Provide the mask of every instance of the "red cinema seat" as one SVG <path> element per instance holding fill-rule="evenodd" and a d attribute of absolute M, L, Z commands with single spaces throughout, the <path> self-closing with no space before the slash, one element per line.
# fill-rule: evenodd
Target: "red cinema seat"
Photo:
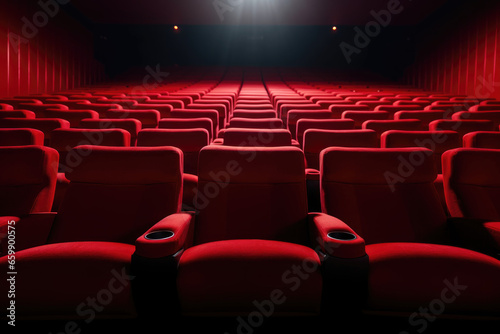
<path fill-rule="evenodd" d="M 328 232 L 339 221 L 325 215 L 308 215 L 303 154 L 300 149 L 293 147 L 264 148 L 260 147 L 237 147 L 210 145 L 200 152 L 198 194 L 196 201 L 198 212 L 194 234 L 194 246 L 186 249 L 180 258 L 177 281 L 182 314 L 231 315 L 247 315 L 255 309 L 253 302 L 268 299 L 273 290 L 290 291 L 288 283 L 289 268 L 308 260 L 308 279 L 302 281 L 300 289 L 287 294 L 287 302 L 275 305 L 275 315 L 316 315 L 320 310 L 323 279 L 319 271 L 320 263 L 318 255 L 313 249 L 307 232 L 309 227 L 320 234 Z M 362 238 L 343 246 L 344 252 L 336 252 L 337 257 L 363 256 Z M 335 227 L 343 231 L 348 229 L 341 223 Z M 215 190 L 218 195 L 213 196 Z"/>
<path fill-rule="evenodd" d="M 143 128 L 157 128 L 159 121 L 161 117 L 159 112 L 153 109 L 147 110 L 138 110 L 140 109 L 132 110 L 128 110 L 122 109 L 124 110 L 110 110 L 104 114 L 104 117 L 110 119 L 136 119 L 141 122 Z"/>
<path fill-rule="evenodd" d="M 265 129 L 283 129 L 283 123 L 281 119 L 271 118 L 252 119 L 242 118 L 231 118 L 228 128 L 242 128 Z"/>
<path fill-rule="evenodd" d="M 394 114 L 394 120 L 417 119 L 421 121 L 421 130 L 428 130 L 429 128 L 428 126 L 431 121 L 442 119 L 448 119 L 452 116 L 449 113 L 441 111 L 434 111 L 416 110 L 414 111 L 399 111 Z"/>
<path fill-rule="evenodd" d="M 455 120 L 489 120 L 493 122 L 494 124 L 495 129 L 499 127 L 500 125 L 500 110 L 498 111 L 487 111 L 469 112 L 463 111 L 465 112 L 460 112 L 453 114 L 452 119 Z"/>
<path fill-rule="evenodd" d="M 13 99 L 4 98 L 0 99 L 0 103 L 5 105 L 9 105 L 15 109 L 30 109 L 28 108 L 21 107 L 25 104 L 37 104 L 41 105 L 43 103 L 39 100 L 33 99 L 19 99 L 11 98 Z"/>
<path fill-rule="evenodd" d="M 371 130 L 330 130 L 310 129 L 304 132 L 304 139 L 303 148 L 307 164 L 307 168 L 319 170 L 319 157 L 322 150 L 326 148 L 334 146 L 345 147 L 360 147 L 377 148 L 381 145 L 375 131 Z"/>
<path fill-rule="evenodd" d="M 99 114 L 92 110 L 57 110 L 49 109 L 45 111 L 37 114 L 37 118 L 57 118 L 66 120 L 71 124 L 69 125 L 74 128 L 80 126 L 81 120 L 86 119 L 99 119 Z"/>
<path fill-rule="evenodd" d="M 0 103 L 0 110 L 12 110 L 15 108 L 12 105 L 4 103 Z"/>
<path fill-rule="evenodd" d="M 376 131 L 378 138 L 386 131 L 391 130 L 397 130 L 416 131 L 420 130 L 421 126 L 420 120 L 410 119 L 406 120 L 371 120 L 365 121 L 362 125 L 362 129 L 370 129 Z"/>
<path fill-rule="evenodd" d="M 170 97 L 163 97 L 165 98 L 157 99 L 151 99 L 147 101 L 146 101 L 142 104 L 148 104 L 165 105 L 169 105 L 174 109 L 183 109 L 185 108 L 185 104 L 182 100 L 178 99 L 168 98 Z"/>
<path fill-rule="evenodd" d="M 23 273 L 16 281 L 16 316 L 26 319 L 37 318 L 71 320 L 88 318 L 87 314 L 75 312 L 75 306 L 109 287 L 115 291 L 100 312 L 94 313 L 97 319 L 115 319 L 134 318 L 152 302 L 146 297 L 155 291 L 162 304 L 173 303 L 173 299 L 159 297 L 157 289 L 172 285 L 166 276 L 157 271 L 151 276 L 144 268 L 154 262 L 156 255 L 175 263 L 174 256 L 180 249 L 175 246 L 161 247 L 159 237 L 168 231 L 171 241 L 183 243 L 187 236 L 177 232 L 184 227 L 189 228 L 191 218 L 189 214 L 179 213 L 182 184 L 182 152 L 172 147 L 150 148 L 130 148 L 86 146 L 78 146 L 74 154 L 81 157 L 82 162 L 66 175 L 71 182 L 58 214 L 44 214 L 46 222 L 22 220 L 16 224 L 18 240 L 27 241 L 26 237 L 31 235 L 33 243 L 32 248 L 16 251 L 16 268 Z M 7 270 L 7 256 L 0 259 L 0 269 Z M 8 300 L 3 298 L 1 304 L 6 307 Z M 2 289 L 7 288 L 5 281 L 0 284 Z M 37 231 L 35 239 L 33 231 Z"/>
<path fill-rule="evenodd" d="M 347 130 L 354 129 L 354 121 L 350 119 L 310 119 L 304 118 L 297 121 L 296 128 L 296 132 L 297 140 L 302 148 L 303 146 L 303 137 L 305 132 L 310 129 L 338 130 Z"/>
<path fill-rule="evenodd" d="M 277 118 L 277 115 L 276 111 L 272 110 L 257 110 L 239 109 L 235 109 L 233 113 L 232 117 L 239 118 Z"/>
<path fill-rule="evenodd" d="M 135 146 L 137 138 L 138 133 L 143 128 L 141 122 L 136 119 L 129 118 L 131 119 L 97 119 L 99 120 L 91 119 L 85 119 L 80 122 L 80 128 L 85 129 L 98 129 L 102 130 L 109 129 L 121 129 L 125 130 L 130 133 L 130 146 Z"/>
<path fill-rule="evenodd" d="M 383 111 L 387 112 L 391 115 L 391 119 L 395 113 L 400 111 L 411 110 L 417 110 L 421 109 L 421 106 L 417 104 L 412 104 L 410 105 L 394 105 L 390 106 L 386 105 L 382 105 L 375 107 L 374 111 Z"/>
<path fill-rule="evenodd" d="M 65 105 L 61 104 L 46 104 L 28 103 L 24 103 L 19 105 L 21 106 L 17 109 L 20 109 L 29 110 L 33 112 L 38 116 L 39 114 L 43 116 L 44 112 L 50 109 L 57 110 L 66 110 L 70 109 Z"/>
<path fill-rule="evenodd" d="M 271 103 L 264 103 L 256 104 L 242 103 L 238 102 L 235 107 L 235 109 L 254 110 L 256 111 L 273 109 L 273 107 Z"/>
<path fill-rule="evenodd" d="M 429 123 L 429 131 L 441 131 L 445 130 L 458 132 L 462 137 L 466 134 L 470 132 L 483 131 L 492 131 L 496 130 L 492 121 L 486 120 L 437 120 Z"/>
<path fill-rule="evenodd" d="M 442 157 L 444 186 L 448 208 L 454 220 L 455 231 L 458 237 L 469 241 L 468 246 L 473 249 L 491 254 L 500 258 L 500 182 L 498 170 L 500 163 L 500 150 L 494 149 L 461 148 L 446 152 Z"/>
<path fill-rule="evenodd" d="M 481 111 L 500 111 L 500 103 L 499 105 L 495 105 L 491 104 L 493 105 L 475 105 L 469 108 L 468 110 L 472 112 Z"/>
<path fill-rule="evenodd" d="M 219 129 L 219 113 L 215 110 L 204 110 L 182 109 L 176 109 L 171 112 L 171 117 L 174 118 L 190 119 L 209 118 L 212 122 L 212 128 L 213 126 L 212 132 L 215 137 Z"/>
<path fill-rule="evenodd" d="M 345 111 L 372 111 L 373 109 L 365 105 L 361 105 L 341 104 L 334 104 L 336 105 L 332 105 L 329 107 L 329 111 L 334 115 L 330 118 L 343 118 L 342 116 Z"/>
<path fill-rule="evenodd" d="M 44 142 L 46 146 L 50 141 L 52 131 L 59 128 L 70 128 L 70 124 L 68 121 L 60 119 L 18 119 L 6 118 L 4 119 L 0 119 L 0 128 L 30 128 L 39 130 L 44 133 Z"/>
<path fill-rule="evenodd" d="M 19 219 L 27 216 L 31 214 L 50 212 L 54 196 L 59 158 L 58 152 L 51 148 L 40 146 L 8 146 L 4 147 L 0 147 L 0 159 L 3 163 L 0 166 L 0 231 L 3 235 L 2 238 L 6 238 L 7 234 L 7 220 L 2 216 L 11 216 L 12 220 L 19 222 Z M 23 240 L 16 234 L 16 251 L 18 244 L 22 245 Z M 1 246 L 7 249 L 7 243 L 4 239 Z"/>
<path fill-rule="evenodd" d="M 500 149 L 500 132 L 476 131 L 478 132 L 472 132 L 468 133 L 463 136 L 463 148 L 473 148 L 496 149 Z"/>
<path fill-rule="evenodd" d="M 213 138 L 213 124 L 211 118 L 168 118 L 166 119 L 161 119 L 159 122 L 159 129 L 194 129 L 199 128 L 207 130 L 209 134 L 209 142 L 212 142 Z"/>
<path fill-rule="evenodd" d="M 4 110 L 0 111 L 0 118 L 18 118 L 35 119 L 35 113 L 31 111 L 27 110 Z"/>
<path fill-rule="evenodd" d="M 292 146 L 292 140 L 290 132 L 285 129 L 265 129 L 243 128 L 227 128 L 224 133 L 223 145 L 228 146 L 248 146 L 265 147 L 288 146 Z"/>
<path fill-rule="evenodd" d="M 116 104 L 98 103 L 88 103 L 90 104 L 85 103 L 81 103 L 80 106 L 81 107 L 75 106 L 74 109 L 92 110 L 96 112 L 100 115 L 100 117 L 106 113 L 107 111 L 115 109 L 124 109 L 120 104 Z"/>
<path fill-rule="evenodd" d="M 348 110 L 342 113 L 342 119 L 352 119 L 355 123 L 355 128 L 360 129 L 365 121 L 372 120 L 388 120 L 390 116 L 389 112 L 383 111 L 356 111 Z"/>
<path fill-rule="evenodd" d="M 198 156 L 201 149 L 209 144 L 209 134 L 207 130 L 202 128 L 195 128 L 191 129 L 145 129 L 140 131 L 138 135 L 137 146 L 171 146 L 179 148 L 183 152 L 184 158 L 184 172 L 197 175 L 198 163 Z"/>
<path fill-rule="evenodd" d="M 359 276 L 366 275 L 365 296 L 358 300 L 361 309 L 372 314 L 395 314 L 409 316 L 416 320 L 424 317 L 415 311 L 442 296 L 448 297 L 454 295 L 456 299 L 432 315 L 437 317 L 464 316 L 500 315 L 500 285 L 500 261 L 485 254 L 451 245 L 451 237 L 447 228 L 448 222 L 433 183 L 437 176 L 430 150 L 420 148 L 380 149 L 335 147 L 324 150 L 321 154 L 321 190 L 323 212 L 333 215 L 347 224 L 366 240 L 367 270 Z M 401 166 L 419 158 L 419 165 L 413 164 L 410 172 Z M 330 298 L 335 299 L 335 289 Z M 451 290 L 455 286 L 461 289 Z"/>
<path fill-rule="evenodd" d="M 186 106 L 186 109 L 191 110 L 201 110 L 199 111 L 213 110 L 217 111 L 217 112 L 219 116 L 219 127 L 224 128 L 225 128 L 227 120 L 228 120 L 228 113 L 226 109 L 226 106 L 222 104 L 213 104 L 205 103 L 203 104 L 193 103 Z"/>
<path fill-rule="evenodd" d="M 44 133 L 39 130 L 27 128 L 16 128 L 12 129 L 6 128 L 0 128 L 0 146 L 24 146 L 33 145 L 44 146 Z"/>

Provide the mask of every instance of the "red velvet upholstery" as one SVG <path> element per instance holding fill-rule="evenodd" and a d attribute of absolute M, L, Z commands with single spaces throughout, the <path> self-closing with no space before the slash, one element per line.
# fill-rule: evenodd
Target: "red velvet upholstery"
<path fill-rule="evenodd" d="M 240 109 L 236 109 L 233 113 L 233 117 L 238 118 L 277 118 L 277 114 L 276 111 L 272 110 L 254 110 Z"/>
<path fill-rule="evenodd" d="M 35 117 L 35 113 L 31 111 L 27 110 L 16 110 L 10 109 L 12 110 L 0 110 L 0 118 L 19 118 L 34 119 Z"/>
<path fill-rule="evenodd" d="M 292 143 L 291 135 L 289 131 L 284 129 L 266 129 L 232 128 L 228 128 L 224 133 L 224 146 L 252 146 L 265 147 L 286 146 L 290 146 Z"/>
<path fill-rule="evenodd" d="M 16 216 L 21 217 L 31 213 L 44 212 L 49 212 L 52 205 L 56 183 L 58 161 L 59 157 L 58 152 L 51 148 L 39 146 L 12 146 L 8 147 L 0 147 L 0 179 L 0 216 Z"/>
<path fill-rule="evenodd" d="M 185 118 L 187 119 L 179 118 L 169 118 L 167 119 L 160 119 L 158 128 L 171 129 L 194 129 L 199 128 L 207 130 L 209 134 L 210 143 L 213 139 L 213 124 L 210 118 Z"/>
<path fill-rule="evenodd" d="M 349 119 L 330 119 L 326 120 L 322 119 L 308 119 L 300 119 L 296 124 L 296 137 L 301 146 L 303 145 L 303 136 L 305 131 L 309 129 L 314 129 L 337 130 L 347 130 L 354 129 L 354 121 Z"/>
<path fill-rule="evenodd" d="M 131 118 L 129 119 L 101 119 L 97 120 L 91 119 L 85 119 L 80 122 L 80 127 L 84 129 L 114 129 L 116 128 L 125 130 L 130 133 L 130 145 L 135 146 L 138 134 L 142 127 L 141 122 L 136 119 Z"/>
<path fill-rule="evenodd" d="M 39 130 L 44 133 L 44 142 L 46 146 L 49 143 L 51 138 L 51 134 L 53 130 L 60 128 L 66 129 L 70 127 L 70 123 L 68 121 L 60 119 L 13 119 L 7 118 L 5 119 L 0 119 L 0 128 L 30 128 Z"/>
<path fill-rule="evenodd" d="M 331 148 L 323 151 L 321 157 L 322 210 L 343 220 L 367 241 L 366 251 L 369 261 L 366 304 L 362 307 L 368 312 L 409 314 L 411 318 L 421 308 L 440 308 L 440 312 L 432 315 L 469 316 L 500 315 L 499 297 L 500 261 L 478 252 L 439 244 L 448 242 L 445 216 L 433 185 L 436 174 L 429 150 L 413 148 L 407 149 L 363 149 Z"/>
<path fill-rule="evenodd" d="M 137 146 L 171 146 L 179 148 L 183 152 L 184 158 L 184 173 L 197 174 L 198 164 L 198 158 L 200 150 L 205 146 L 209 145 L 209 135 L 206 129 L 196 128 L 194 129 L 148 129 L 140 131 L 138 137 Z"/>
<path fill-rule="evenodd" d="M 468 110 L 472 112 L 483 111 L 500 111 L 500 104 L 496 104 L 498 105 L 477 105 L 471 106 Z"/>
<path fill-rule="evenodd" d="M 500 122 L 500 111 L 485 111 L 469 112 L 463 111 L 465 112 L 460 112 L 453 114 L 452 119 L 455 120 L 488 120 L 493 121 L 495 129 L 499 128 Z"/>
<path fill-rule="evenodd" d="M 450 118 L 451 115 L 449 113 L 441 111 L 435 111 L 417 110 L 415 111 L 399 111 L 394 114 L 394 120 L 413 119 L 417 119 L 421 121 L 421 129 L 426 131 L 430 128 L 428 127 L 429 123 L 435 120 L 442 119 Z"/>
<path fill-rule="evenodd" d="M 105 117 L 109 119 L 126 119 L 124 118 L 132 119 L 136 119 L 140 121 L 142 125 L 142 128 L 157 128 L 160 118 L 160 112 L 156 110 L 152 109 L 147 109 L 125 110 L 126 109 L 120 110 L 113 110 L 106 111 Z"/>
<path fill-rule="evenodd" d="M 364 238 L 368 244 L 386 242 L 442 242 L 445 236 L 444 231 L 446 219 L 433 183 L 437 175 L 430 150 L 421 148 L 382 149 L 362 148 L 342 148 L 336 147 L 323 150 L 320 156 L 322 211 L 340 219 L 346 223 Z M 410 161 L 419 161 L 418 169 L 412 166 Z M 424 197 L 428 200 L 417 200 Z"/>
<path fill-rule="evenodd" d="M 463 149 L 457 149 L 446 152 L 443 156 L 443 170 L 446 198 L 449 210 L 453 217 L 461 217 L 483 219 L 493 221 L 500 221 L 500 173 L 498 172 L 500 164 L 500 150 L 488 149 L 474 149 L 467 148 Z"/>
<path fill-rule="evenodd" d="M 249 119 L 247 118 L 232 118 L 229 124 L 229 128 L 243 128 L 266 129 L 279 129 L 283 128 L 283 124 L 282 120 L 274 118 Z"/>
<path fill-rule="evenodd" d="M 171 112 L 171 118 L 191 119 L 208 118 L 212 121 L 212 135 L 214 136 L 218 132 L 219 126 L 219 118 L 217 110 L 203 110 L 181 109 L 176 109 Z M 225 124 L 220 124 L 221 128 L 223 128 Z M 161 125 L 161 120 L 160 123 Z"/>
<path fill-rule="evenodd" d="M 462 137 L 466 134 L 470 132 L 481 131 L 492 131 L 496 130 L 492 121 L 484 120 L 459 120 L 461 121 L 453 120 L 437 120 L 429 123 L 429 131 L 439 131 L 446 130 L 455 131 L 459 133 Z"/>
<path fill-rule="evenodd" d="M 99 114 L 92 110 L 59 110 L 49 109 L 39 113 L 37 113 L 37 118 L 57 118 L 67 120 L 70 124 L 71 127 L 79 127 L 82 119 L 99 119 Z"/>
<path fill-rule="evenodd" d="M 0 146 L 22 146 L 33 145 L 44 146 L 44 136 L 43 132 L 35 129 L 25 128 L 18 128 L 14 129 L 0 128 Z"/>
<path fill-rule="evenodd" d="M 331 146 L 350 147 L 370 147 L 374 148 L 379 147 L 379 140 L 374 130 L 320 130 L 310 129 L 305 132 L 304 137 L 304 152 L 306 159 L 308 168 L 319 169 L 319 157 L 322 150 Z"/>
<path fill-rule="evenodd" d="M 385 131 L 392 130 L 418 131 L 421 126 L 421 122 L 418 120 L 413 120 L 410 119 L 406 120 L 371 120 L 365 121 L 362 125 L 362 129 L 370 129 L 376 131 L 377 135 L 379 138 Z"/>
<path fill-rule="evenodd" d="M 181 259 L 179 265 L 178 287 L 182 309 L 185 313 L 194 314 L 211 314 L 222 313 L 227 315 L 248 313 L 257 310 L 254 302 L 261 303 L 276 297 L 277 302 L 273 302 L 275 309 L 272 315 L 295 314 L 305 314 L 309 315 L 318 314 L 320 305 L 322 281 L 320 273 L 315 270 L 307 274 L 307 280 L 300 280 L 291 270 L 295 267 L 303 267 L 306 262 L 309 269 L 321 266 L 318 255 L 310 248 L 300 245 L 282 242 L 263 240 L 226 240 L 200 245 L 186 250 Z M 300 283 L 300 289 L 296 289 L 297 279 Z M 264 306 L 269 309 L 268 302 Z"/>
<path fill-rule="evenodd" d="M 160 119 L 163 118 L 171 117 L 171 113 L 173 109 L 172 105 L 166 103 L 164 104 L 142 103 L 144 104 L 137 104 L 133 106 L 130 106 L 126 109 L 131 110 L 156 110 L 160 115 Z"/>
<path fill-rule="evenodd" d="M 178 149 L 169 147 L 149 148 L 134 148 L 87 146 L 79 146 L 72 151 L 73 155 L 81 157 L 81 162 L 65 175 L 71 180 L 49 238 L 49 242 L 84 241 L 112 241 L 133 244 L 136 238 L 153 225 L 165 217 L 180 210 L 182 185 L 182 152 Z"/>
<path fill-rule="evenodd" d="M 129 245 L 105 242 L 84 242 L 80 243 L 62 243 L 42 246 L 16 252 L 16 269 L 20 274 L 16 276 L 16 315 L 18 319 L 34 317 L 90 320 L 93 314 L 98 318 L 114 318 L 134 317 L 136 312 L 132 299 L 131 285 L 130 260 L 135 248 Z M 7 258 L 3 256 L 0 260 L 0 267 L 3 272 L 9 272 Z M 96 302 L 101 312 L 97 312 L 88 301 L 92 297 Z M 1 291 L 8 291 L 7 281 L 3 279 L 0 283 Z M 5 297 L 1 299 L 2 310 L 7 308 L 9 300 Z"/>
<path fill-rule="evenodd" d="M 451 131 L 410 131 L 392 130 L 384 133 L 381 138 L 381 148 L 416 147 L 424 147 L 430 149 L 434 152 L 433 156 L 436 169 L 438 173 L 442 173 L 441 160 L 442 154 L 448 150 L 458 148 L 462 146 L 461 136 L 457 132 Z"/>
<path fill-rule="evenodd" d="M 355 124 L 355 128 L 361 128 L 363 123 L 368 120 L 385 120 L 389 119 L 390 115 L 388 112 L 382 111 L 357 111 L 347 110 L 342 113 L 342 119 L 349 119 L 354 120 Z"/>
<path fill-rule="evenodd" d="M 463 146 L 466 148 L 475 148 L 496 149 L 500 149 L 500 132 L 493 132 L 480 131 L 476 132 L 471 132 L 463 136 Z"/>
<path fill-rule="evenodd" d="M 4 103 L 0 103 L 0 110 L 12 110 L 15 108 L 12 105 Z"/>

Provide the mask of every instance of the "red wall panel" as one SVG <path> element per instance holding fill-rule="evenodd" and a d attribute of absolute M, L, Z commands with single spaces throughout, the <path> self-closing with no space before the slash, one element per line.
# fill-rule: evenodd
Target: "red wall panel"
<path fill-rule="evenodd" d="M 0 97 L 12 97 L 18 95 L 26 95 L 40 93 L 49 93 L 76 88 L 96 83 L 98 78 L 104 78 L 103 66 L 96 61 L 93 56 L 93 36 L 88 30 L 60 9 L 56 15 L 50 16 L 34 1 L 12 1 L 0 0 L 0 54 Z M 78 64 L 87 64 L 86 69 Z M 40 19 L 35 23 L 34 18 Z"/>
<path fill-rule="evenodd" d="M 500 38 L 499 34 L 500 26 L 500 10 L 493 10 L 466 21 L 460 21 L 460 25 L 441 26 L 441 31 L 431 30 L 419 46 L 420 53 L 415 63 L 408 73 L 408 82 L 414 82 L 417 87 L 429 90 L 464 95 L 472 97 L 492 97 L 500 100 L 500 70 L 498 62 L 500 58 L 499 51 Z"/>

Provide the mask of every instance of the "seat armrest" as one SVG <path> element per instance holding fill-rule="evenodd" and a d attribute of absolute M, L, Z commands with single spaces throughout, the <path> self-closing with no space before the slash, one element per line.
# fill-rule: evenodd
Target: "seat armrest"
<path fill-rule="evenodd" d="M 182 212 L 173 214 L 165 218 L 156 224 L 135 241 L 136 249 L 135 254 L 142 257 L 153 259 L 162 258 L 174 255 L 183 249 L 190 246 L 192 244 L 194 221 L 194 213 L 190 212 Z"/>
<path fill-rule="evenodd" d="M 320 173 L 318 170 L 310 168 L 306 168 L 306 179 L 309 181 L 320 181 Z"/>
<path fill-rule="evenodd" d="M 0 217 L 0 233 L 1 255 L 5 255 L 8 249 L 8 240 L 10 234 L 11 244 L 14 243 L 16 252 L 29 248 L 46 244 L 48 238 L 54 221 L 58 213 L 49 212 L 51 213 L 34 213 L 20 218 L 16 217 Z"/>
<path fill-rule="evenodd" d="M 366 256 L 365 245 L 365 241 L 353 230 L 346 224 L 340 220 L 327 214 L 319 213 L 309 213 L 309 226 L 313 240 L 313 243 L 326 255 L 331 257 L 347 259 L 358 258 Z"/>
<path fill-rule="evenodd" d="M 466 218 L 448 218 L 448 224 L 450 228 L 453 243 L 459 246 L 491 255 L 496 257 L 500 257 L 500 222 L 492 222 L 487 220 Z"/>

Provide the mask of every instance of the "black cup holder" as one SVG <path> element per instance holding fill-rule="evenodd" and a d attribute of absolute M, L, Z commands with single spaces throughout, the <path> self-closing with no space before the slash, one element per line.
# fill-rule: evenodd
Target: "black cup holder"
<path fill-rule="evenodd" d="M 145 239 L 150 240 L 165 240 L 170 238 L 174 236 L 174 234 L 172 231 L 166 230 L 159 230 L 161 231 L 156 231 L 149 233 L 145 235 Z"/>
<path fill-rule="evenodd" d="M 332 239 L 338 240 L 347 241 L 355 240 L 357 237 L 353 233 L 341 231 L 335 231 L 337 232 L 332 232 L 328 233 L 328 237 Z"/>

